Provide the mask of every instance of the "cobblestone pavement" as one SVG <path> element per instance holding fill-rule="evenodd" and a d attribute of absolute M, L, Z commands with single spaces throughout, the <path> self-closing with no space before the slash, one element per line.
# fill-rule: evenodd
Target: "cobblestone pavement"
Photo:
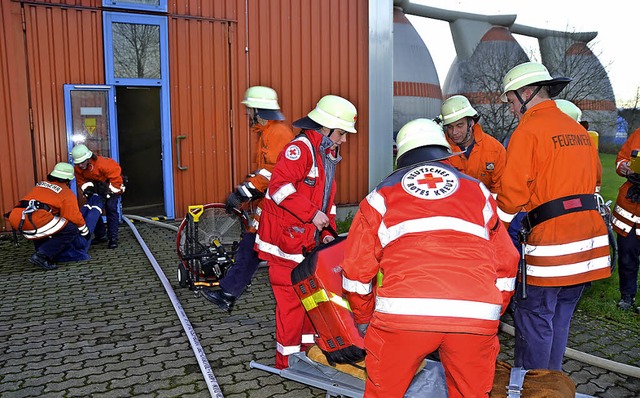
<path fill-rule="evenodd" d="M 30 242 L 20 239 L 16 248 L 10 239 L 0 239 L 0 397 L 207 397 L 209 393 L 195 356 L 174 309 L 160 281 L 129 227 L 121 225 L 121 245 L 115 250 L 108 250 L 105 244 L 98 244 L 90 249 L 90 261 L 59 264 L 58 270 L 45 272 L 26 261 L 33 251 Z M 265 268 L 259 269 L 250 289 L 240 298 L 231 314 L 224 313 L 187 289 L 178 287 L 176 275 L 175 231 L 144 223 L 135 223 L 137 228 L 169 279 L 198 337 L 225 398 L 288 397 L 294 398 L 325 397 L 325 392 L 260 370 L 248 368 L 251 359 L 273 367 L 275 347 L 274 302 Z M 587 317 L 578 312 L 572 325 L 569 347 L 595 355 L 640 367 L 640 337 L 637 331 Z M 567 359 L 563 368 L 576 383 L 579 392 L 599 397 L 628 398 L 640 396 L 640 380 Z M 501 332 L 502 350 L 499 358 L 511 362 L 514 338 Z"/>

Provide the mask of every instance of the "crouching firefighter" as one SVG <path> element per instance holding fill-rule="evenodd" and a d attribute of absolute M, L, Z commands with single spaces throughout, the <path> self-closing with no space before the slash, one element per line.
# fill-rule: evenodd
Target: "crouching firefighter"
<path fill-rule="evenodd" d="M 477 180 L 458 171 L 447 159 L 454 155 L 439 125 L 431 120 L 417 118 L 400 129 L 397 138 L 397 170 L 380 183 L 360 204 L 347 237 L 343 270 L 343 287 L 359 328 L 366 331 L 364 342 L 367 376 L 364 397 L 400 397 L 404 395 L 417 369 L 425 357 L 438 350 L 445 372 L 449 397 L 487 397 L 492 388 L 496 360 L 500 347 L 497 335 L 500 317 L 507 307 L 515 288 L 518 254 L 497 214 L 496 203 L 488 188 Z M 383 278 L 374 291 L 373 283 L 379 271 Z"/>
<path fill-rule="evenodd" d="M 26 195 L 20 201 L 12 211 L 7 214 L 12 228 L 20 233 L 27 239 L 33 241 L 36 250 L 29 260 L 33 264 L 39 266 L 45 270 L 53 270 L 57 268 L 55 262 L 59 260 L 59 256 L 65 252 L 79 235 L 88 241 L 90 237 L 90 232 L 80 211 L 76 196 L 69 187 L 70 181 L 74 179 L 74 168 L 70 163 L 57 163 L 45 181 L 38 182 L 34 188 Z"/>

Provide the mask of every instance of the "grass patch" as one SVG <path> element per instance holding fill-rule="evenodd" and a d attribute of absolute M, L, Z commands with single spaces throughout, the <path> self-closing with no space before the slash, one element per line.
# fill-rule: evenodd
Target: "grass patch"
<path fill-rule="evenodd" d="M 578 305 L 578 309 L 589 316 L 610 320 L 632 328 L 637 328 L 640 324 L 640 316 L 631 312 L 620 311 L 616 306 L 620 298 L 618 287 L 619 278 L 616 266 L 616 270 L 610 278 L 593 282 L 591 286 L 586 289 Z M 600 157 L 603 169 L 601 193 L 605 201 L 611 200 L 611 209 L 615 205 L 615 201 L 620 187 L 625 179 L 617 175 L 615 171 L 615 164 L 616 154 L 611 154 L 601 153 Z"/>

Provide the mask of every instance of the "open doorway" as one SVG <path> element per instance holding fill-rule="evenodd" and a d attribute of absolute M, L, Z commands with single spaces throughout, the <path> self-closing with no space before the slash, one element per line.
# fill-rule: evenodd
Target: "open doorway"
<path fill-rule="evenodd" d="M 116 86 L 116 106 L 118 131 L 119 161 L 124 174 L 128 177 L 126 192 L 123 196 L 123 213 L 144 216 L 158 216 L 165 215 L 165 204 L 163 183 L 160 87 L 144 87 Z"/>

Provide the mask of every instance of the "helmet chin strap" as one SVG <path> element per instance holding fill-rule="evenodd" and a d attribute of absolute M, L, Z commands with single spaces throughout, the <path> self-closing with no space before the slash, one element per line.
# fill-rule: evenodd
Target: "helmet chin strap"
<path fill-rule="evenodd" d="M 537 86 L 536 88 L 526 101 L 522 99 L 522 98 L 517 90 L 514 90 L 514 94 L 521 104 L 520 113 L 523 114 L 525 113 L 527 109 L 526 105 L 531 101 L 540 90 L 543 86 Z"/>

